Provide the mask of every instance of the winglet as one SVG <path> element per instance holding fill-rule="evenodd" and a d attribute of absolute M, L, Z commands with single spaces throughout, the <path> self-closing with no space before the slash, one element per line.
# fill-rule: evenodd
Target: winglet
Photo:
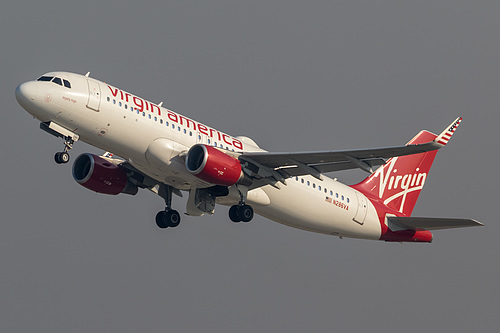
<path fill-rule="evenodd" d="M 462 117 L 458 117 L 454 122 L 437 137 L 434 141 L 435 142 L 443 146 L 445 146 L 446 145 L 461 122 L 463 118 Z"/>

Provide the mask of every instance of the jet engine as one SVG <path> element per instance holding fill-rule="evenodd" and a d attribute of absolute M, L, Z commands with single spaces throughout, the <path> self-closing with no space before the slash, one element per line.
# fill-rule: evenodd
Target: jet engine
<path fill-rule="evenodd" d="M 191 147 L 186 156 L 186 168 L 190 173 L 203 180 L 212 184 L 226 186 L 234 185 L 244 178 L 241 165 L 239 160 L 211 146 L 200 144 L 198 144 Z"/>
<path fill-rule="evenodd" d="M 85 153 L 78 156 L 75 161 L 72 168 L 73 178 L 81 185 L 93 191 L 104 194 L 115 195 L 123 193 L 134 195 L 138 192 L 138 188 L 128 180 L 127 174 L 122 168 L 99 156 L 88 153 Z"/>

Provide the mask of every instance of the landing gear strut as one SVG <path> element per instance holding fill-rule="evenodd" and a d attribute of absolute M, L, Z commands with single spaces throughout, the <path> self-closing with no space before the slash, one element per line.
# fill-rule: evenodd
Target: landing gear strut
<path fill-rule="evenodd" d="M 69 137 L 65 137 L 65 147 L 63 151 L 61 152 L 57 152 L 54 157 L 56 163 L 59 164 L 65 164 L 69 162 L 70 158 L 68 151 L 73 148 L 72 147 L 75 141 L 71 138 Z"/>
<path fill-rule="evenodd" d="M 252 220 L 254 215 L 253 208 L 245 203 L 246 195 L 247 197 L 248 188 L 239 186 L 237 186 L 238 191 L 240 195 L 240 203 L 237 205 L 233 205 L 229 210 L 229 217 L 234 223 L 241 222 L 248 222 Z"/>
<path fill-rule="evenodd" d="M 64 139 L 64 143 L 65 147 L 63 151 L 55 154 L 54 159 L 57 164 L 65 164 L 69 162 L 70 158 L 68 151 L 72 149 L 74 143 L 79 140 L 79 136 L 71 131 L 53 122 L 47 122 L 45 123 L 40 123 L 40 128 L 48 133 L 57 137 L 60 137 Z"/>
<path fill-rule="evenodd" d="M 160 184 L 159 188 L 158 193 L 165 201 L 166 206 L 165 210 L 157 213 L 156 218 L 156 223 L 158 227 L 164 229 L 170 227 L 177 227 L 180 223 L 181 220 L 180 215 L 176 210 L 172 210 L 171 205 L 173 188 L 170 186 L 164 184 Z"/>

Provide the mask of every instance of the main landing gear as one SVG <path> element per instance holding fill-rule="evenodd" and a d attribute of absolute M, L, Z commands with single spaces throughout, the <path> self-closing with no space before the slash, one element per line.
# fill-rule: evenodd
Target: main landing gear
<path fill-rule="evenodd" d="M 230 207 L 229 212 L 229 217 L 234 223 L 241 222 L 248 222 L 252 220 L 254 215 L 253 208 L 245 203 L 246 198 L 248 190 L 248 188 L 243 186 L 237 186 L 236 187 L 240 195 L 240 201 L 238 205 L 234 205 Z"/>
<path fill-rule="evenodd" d="M 252 220 L 254 215 L 253 209 L 251 206 L 244 204 L 240 204 L 242 205 L 233 205 L 229 210 L 229 216 L 231 220 L 232 221 L 236 223 L 239 222 L 248 222 Z"/>
<path fill-rule="evenodd" d="M 163 184 L 161 184 L 158 189 L 158 193 L 165 201 L 166 206 L 165 210 L 157 213 L 156 218 L 156 223 L 158 227 L 164 229 L 170 227 L 177 227 L 180 223 L 181 220 L 180 215 L 177 210 L 172 210 L 171 206 L 173 187 Z"/>
<path fill-rule="evenodd" d="M 159 228 L 177 227 L 180 223 L 180 214 L 175 210 L 164 210 L 166 211 L 161 211 L 157 213 L 156 218 L 156 223 Z"/>

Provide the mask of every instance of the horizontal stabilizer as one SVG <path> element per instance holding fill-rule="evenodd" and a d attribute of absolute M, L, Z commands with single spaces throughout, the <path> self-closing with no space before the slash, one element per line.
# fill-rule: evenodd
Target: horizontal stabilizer
<path fill-rule="evenodd" d="M 392 223 L 405 229 L 410 229 L 414 230 L 418 229 L 433 230 L 446 229 L 479 226 L 485 225 L 477 221 L 471 219 L 449 218 L 438 218 L 416 217 L 402 217 L 388 216 L 387 220 Z"/>

